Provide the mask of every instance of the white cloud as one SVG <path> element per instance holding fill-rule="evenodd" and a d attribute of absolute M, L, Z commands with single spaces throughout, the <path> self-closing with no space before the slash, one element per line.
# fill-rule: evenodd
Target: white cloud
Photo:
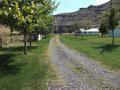
<path fill-rule="evenodd" d="M 107 2 L 111 0 L 95 0 L 97 6 L 98 5 L 99 5 Z"/>

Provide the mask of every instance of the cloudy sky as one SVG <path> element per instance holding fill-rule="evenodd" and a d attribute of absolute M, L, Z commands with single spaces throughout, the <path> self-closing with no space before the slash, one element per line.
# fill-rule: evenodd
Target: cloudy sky
<path fill-rule="evenodd" d="M 98 5 L 109 1 L 111 0 L 95 0 L 95 4 Z"/>
<path fill-rule="evenodd" d="M 53 0 L 57 2 L 55 3 L 59 3 L 59 5 L 57 9 L 54 13 L 55 14 L 62 13 L 73 12 L 79 10 L 79 8 L 88 7 L 90 5 L 99 5 L 109 1 L 111 0 Z"/>

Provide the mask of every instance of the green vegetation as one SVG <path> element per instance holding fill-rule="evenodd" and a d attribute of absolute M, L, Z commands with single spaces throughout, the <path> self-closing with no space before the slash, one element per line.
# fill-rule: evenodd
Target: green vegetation
<path fill-rule="evenodd" d="M 117 11 L 116 13 L 114 8 L 110 10 L 110 13 L 108 17 L 108 21 L 107 25 L 108 23 L 108 27 L 112 32 L 112 37 L 113 37 L 112 41 L 112 45 L 116 44 L 113 42 L 115 41 L 114 38 L 115 40 L 114 31 L 117 26 L 118 24 L 119 26 L 119 17 L 116 16 Z"/>
<path fill-rule="evenodd" d="M 102 21 L 100 26 L 99 29 L 102 35 L 107 34 L 107 33 L 109 29 L 112 33 L 112 45 L 115 45 L 115 38 L 114 31 L 118 26 L 119 28 L 119 23 L 120 19 L 119 18 L 119 14 L 120 12 L 116 9 L 111 7 L 110 11 L 108 11 L 104 12 L 101 16 L 101 19 Z"/>
<path fill-rule="evenodd" d="M 73 32 L 74 32 L 76 37 L 80 35 L 82 35 L 82 40 L 84 38 L 85 30 L 89 29 L 91 26 L 91 21 L 89 20 L 82 20 L 84 21 L 76 22 L 74 23 L 72 27 Z M 80 29 L 84 29 L 84 33 L 82 30 Z"/>
<path fill-rule="evenodd" d="M 23 56 L 22 51 L 24 47 L 21 47 L 20 44 L 16 44 L 8 47 L 0 48 L 0 89 L 3 90 L 47 90 L 47 84 L 46 84 L 49 80 L 50 79 L 56 79 L 56 74 L 55 76 L 54 70 L 53 70 L 49 60 L 50 59 L 49 54 L 47 50 L 48 50 L 48 45 L 50 38 L 46 38 L 48 39 L 44 39 L 39 42 L 34 42 L 32 48 L 28 48 L 28 50 L 31 52 L 27 54 L 29 55 L 24 55 Z"/>
<path fill-rule="evenodd" d="M 102 22 L 99 28 L 99 32 L 101 33 L 101 37 L 104 37 L 104 35 L 108 34 L 108 29 L 105 23 L 107 22 L 103 21 Z"/>
<path fill-rule="evenodd" d="M 116 45 L 115 46 L 111 45 L 111 37 L 107 37 L 101 38 L 98 36 L 85 36 L 87 37 L 83 40 L 82 41 L 81 36 L 76 39 L 75 36 L 66 35 L 62 35 L 64 36 L 61 36 L 61 41 L 71 48 L 72 48 L 78 51 L 83 53 L 97 61 L 98 61 L 105 66 L 106 66 L 110 69 L 116 70 L 120 69 L 120 54 L 119 56 L 120 52 L 120 38 L 116 38 L 115 43 Z"/>
<path fill-rule="evenodd" d="M 30 35 L 31 37 L 31 32 L 34 31 L 35 31 L 36 27 L 40 26 L 41 27 L 45 29 L 49 27 L 49 23 L 51 23 L 51 19 L 52 19 L 51 13 L 54 11 L 55 7 L 55 2 L 51 0 L 36 0 L 38 1 L 32 0 L 1 0 L 0 3 L 0 22 L 2 25 L 6 25 L 10 27 L 13 30 L 17 30 L 21 32 L 24 36 L 24 54 L 27 54 L 27 44 L 26 46 L 27 40 L 27 36 Z M 40 27 L 39 29 L 41 29 Z M 30 42 L 31 43 L 31 39 Z M 29 45 L 31 46 L 31 44 Z"/>

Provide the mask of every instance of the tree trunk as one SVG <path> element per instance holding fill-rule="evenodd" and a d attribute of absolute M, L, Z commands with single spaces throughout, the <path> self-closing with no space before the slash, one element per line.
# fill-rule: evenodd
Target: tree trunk
<path fill-rule="evenodd" d="M 77 32 L 75 32 L 75 35 L 77 39 Z"/>
<path fill-rule="evenodd" d="M 82 31 L 82 41 L 84 39 L 85 31 L 85 29 L 83 33 Z"/>
<path fill-rule="evenodd" d="M 12 36 L 12 34 L 13 30 L 11 28 L 10 32 L 10 36 Z"/>
<path fill-rule="evenodd" d="M 29 43 L 29 47 L 32 47 L 32 34 L 30 33 Z"/>
<path fill-rule="evenodd" d="M 103 32 L 102 34 L 101 32 L 101 38 L 105 37 L 104 36 Z"/>
<path fill-rule="evenodd" d="M 2 47 L 2 39 L 0 37 L 0 47 Z"/>
<path fill-rule="evenodd" d="M 13 41 L 12 37 L 11 36 L 11 38 L 10 40 L 12 45 Z"/>
<path fill-rule="evenodd" d="M 82 41 L 84 37 L 84 32 L 82 32 Z"/>
<path fill-rule="evenodd" d="M 45 34 L 45 38 L 47 38 L 47 34 Z"/>
<path fill-rule="evenodd" d="M 24 55 L 27 55 L 27 30 L 24 30 Z"/>
<path fill-rule="evenodd" d="M 82 41 L 84 36 L 82 33 Z"/>
<path fill-rule="evenodd" d="M 112 45 L 114 45 L 114 41 L 115 37 L 114 34 L 114 30 L 112 30 Z"/>

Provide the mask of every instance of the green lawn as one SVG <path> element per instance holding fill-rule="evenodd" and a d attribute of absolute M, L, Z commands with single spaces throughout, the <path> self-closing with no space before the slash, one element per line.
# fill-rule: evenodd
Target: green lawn
<path fill-rule="evenodd" d="M 109 44 L 111 44 L 111 37 L 107 37 L 101 38 L 98 36 L 85 36 L 83 41 L 82 39 L 81 41 L 81 39 L 80 35 L 77 39 L 75 36 L 66 35 L 62 35 L 64 36 L 61 36 L 61 41 L 65 44 L 71 48 L 72 48 L 78 51 L 83 53 L 97 61 L 98 61 L 105 66 L 110 69 L 115 70 L 120 70 L 120 45 L 119 47 L 120 43 L 120 38 L 116 38 L 115 40 L 116 46 L 113 47 Z"/>
<path fill-rule="evenodd" d="M 34 42 L 33 45 L 32 49 L 29 49 L 29 51 L 28 55 L 23 55 L 23 47 L 19 46 L 14 46 L 7 48 L 0 48 L 0 90 L 47 90 L 47 85 L 46 83 L 51 79 L 56 79 L 56 75 L 53 69 L 49 59 L 50 59 L 49 55 L 47 55 L 48 46 L 50 38 L 46 39 L 44 39 L 39 42 Z"/>

